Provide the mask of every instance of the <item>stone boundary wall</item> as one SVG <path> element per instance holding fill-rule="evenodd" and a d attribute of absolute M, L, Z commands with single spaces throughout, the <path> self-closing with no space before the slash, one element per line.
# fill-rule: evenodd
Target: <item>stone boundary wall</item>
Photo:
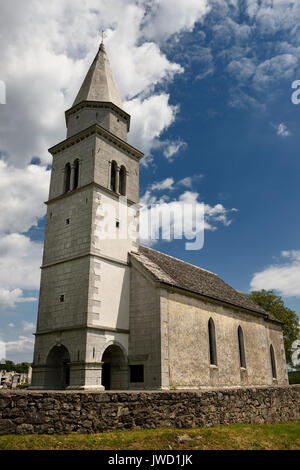
<path fill-rule="evenodd" d="M 300 385 L 293 386 L 226 389 L 204 391 L 169 391 L 83 392 L 45 392 L 0 390 L 0 434 L 42 434 L 89 433 L 128 429 L 167 427 L 186 427 L 222 425 L 237 423 L 276 423 L 300 419 Z"/>

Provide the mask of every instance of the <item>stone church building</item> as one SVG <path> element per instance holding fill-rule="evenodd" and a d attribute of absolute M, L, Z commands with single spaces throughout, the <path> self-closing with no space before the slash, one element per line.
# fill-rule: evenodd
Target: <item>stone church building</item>
<path fill-rule="evenodd" d="M 99 234 L 102 217 L 101 207 L 109 205 L 117 211 L 120 196 L 126 196 L 128 208 L 139 203 L 139 165 L 143 154 L 127 143 L 127 135 L 130 129 L 130 116 L 124 111 L 103 44 L 101 45 L 73 105 L 66 113 L 67 138 L 50 149 L 53 160 L 47 215 L 37 328 L 35 342 L 32 389 L 90 389 L 94 390 L 155 389 L 196 389 L 210 387 L 256 386 L 288 383 L 281 323 L 243 294 L 233 289 L 215 274 L 138 244 L 138 238 L 105 240 Z M 116 230 L 121 230 L 126 221 L 122 212 L 115 220 Z"/>

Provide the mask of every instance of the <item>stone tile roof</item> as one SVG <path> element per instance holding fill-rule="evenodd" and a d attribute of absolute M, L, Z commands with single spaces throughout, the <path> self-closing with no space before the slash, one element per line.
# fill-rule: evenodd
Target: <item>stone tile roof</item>
<path fill-rule="evenodd" d="M 237 307 L 261 314 L 273 321 L 280 322 L 249 298 L 246 294 L 239 292 L 234 289 L 215 274 L 206 270 L 144 246 L 140 246 L 138 254 L 131 254 L 131 256 L 144 266 L 159 282 L 174 286 L 191 292 L 200 294 L 206 297 L 224 302 Z"/>
<path fill-rule="evenodd" d="M 111 102 L 123 110 L 123 105 L 118 91 L 114 81 L 111 69 L 103 44 L 101 44 L 98 52 L 87 74 L 73 105 L 74 106 L 83 101 L 88 101 Z"/>

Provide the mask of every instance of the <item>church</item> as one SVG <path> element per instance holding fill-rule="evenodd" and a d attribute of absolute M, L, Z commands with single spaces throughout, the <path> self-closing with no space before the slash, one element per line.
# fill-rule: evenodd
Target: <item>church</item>
<path fill-rule="evenodd" d="M 125 198 L 128 209 L 139 204 L 139 167 L 143 154 L 127 142 L 131 116 L 124 111 L 103 43 L 102 43 L 71 108 L 65 112 L 67 132 L 66 139 L 50 149 L 53 160 L 47 213 L 37 326 L 35 337 L 32 389 L 41 390 L 65 389 L 71 390 L 170 390 L 275 385 L 288 384 L 286 363 L 281 323 L 252 301 L 247 295 L 237 291 L 213 273 L 139 244 L 139 237 L 104 239 L 99 232 L 103 218 L 104 207 L 111 207 L 116 231 L 127 225 L 130 211 L 118 211 L 120 197 Z"/>

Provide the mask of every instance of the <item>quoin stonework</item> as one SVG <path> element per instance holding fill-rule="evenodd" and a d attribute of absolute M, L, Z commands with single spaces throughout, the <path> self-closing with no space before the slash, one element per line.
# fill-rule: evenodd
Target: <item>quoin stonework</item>
<path fill-rule="evenodd" d="M 215 274 L 139 244 L 138 231 L 131 236 L 106 238 L 102 236 L 105 229 L 105 208 L 110 207 L 114 216 L 115 232 L 120 232 L 128 225 L 138 226 L 138 212 L 129 210 L 139 204 L 139 166 L 144 154 L 127 143 L 127 135 L 130 129 L 130 117 L 124 110 L 111 70 L 105 49 L 102 43 L 71 109 L 66 112 L 67 135 L 65 140 L 50 149 L 53 159 L 42 269 L 39 308 L 35 343 L 32 388 L 38 390 L 66 389 L 71 390 L 158 390 L 287 385 L 288 381 L 281 323 L 243 294 L 232 288 Z M 126 205 L 127 211 L 120 210 L 120 196 Z"/>

